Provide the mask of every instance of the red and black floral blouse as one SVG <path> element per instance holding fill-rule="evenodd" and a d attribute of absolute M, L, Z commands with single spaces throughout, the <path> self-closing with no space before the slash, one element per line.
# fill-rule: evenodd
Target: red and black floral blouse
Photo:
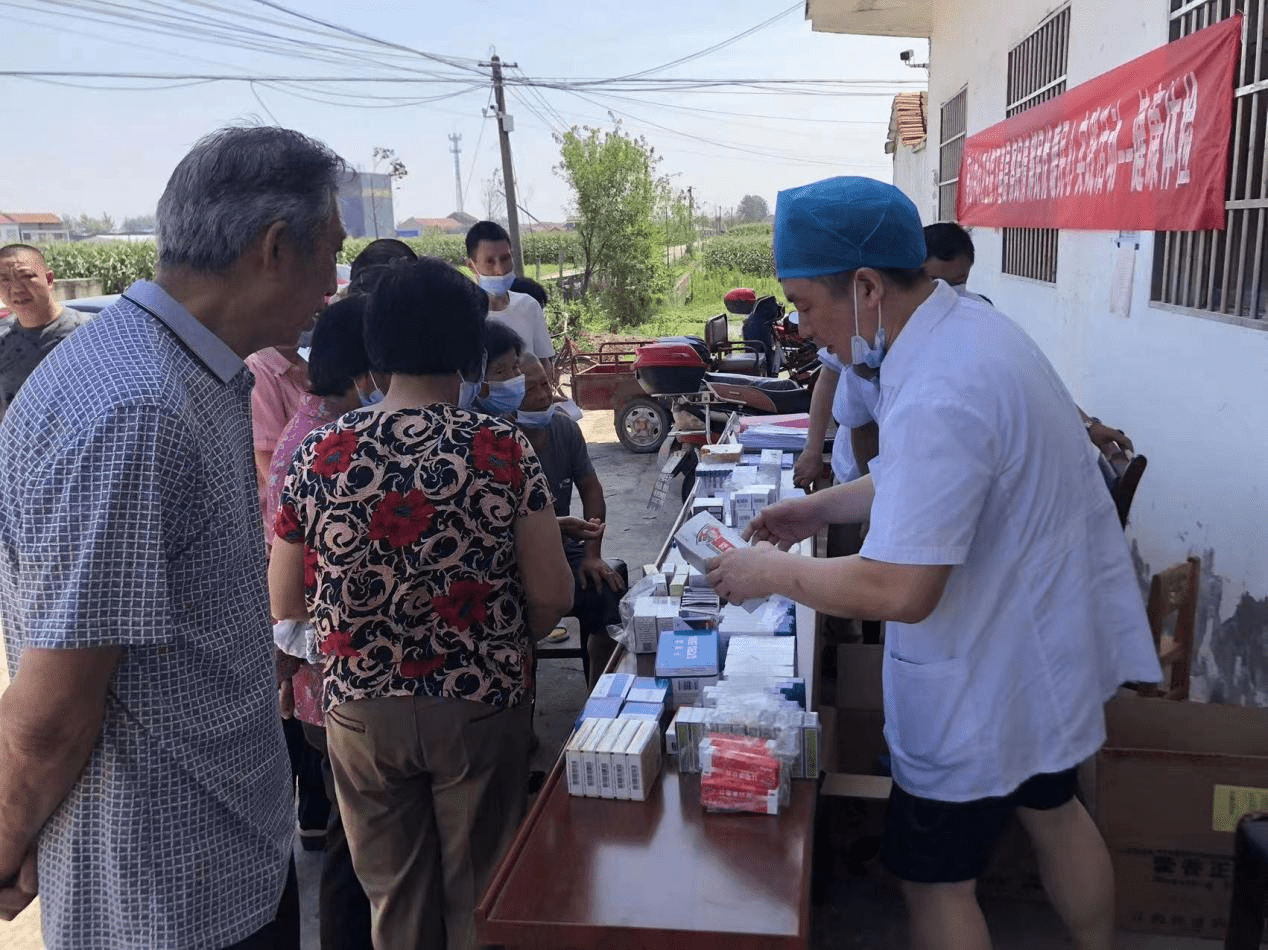
<path fill-rule="evenodd" d="M 479 701 L 502 707 L 518 704 L 525 696 L 530 657 L 524 593 L 514 545 L 514 521 L 553 504 L 547 482 L 530 444 L 513 425 L 482 414 L 444 405 L 387 413 L 372 409 L 355 410 L 309 435 L 297 450 L 283 489 L 275 527 L 277 538 L 304 546 L 306 600 L 321 650 L 326 656 L 324 710 L 352 700 L 399 695 L 430 695 Z"/>

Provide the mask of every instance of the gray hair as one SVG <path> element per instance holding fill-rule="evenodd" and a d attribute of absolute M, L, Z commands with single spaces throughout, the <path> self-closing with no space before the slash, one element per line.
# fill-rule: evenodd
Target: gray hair
<path fill-rule="evenodd" d="M 303 250 L 310 250 L 337 207 L 336 194 L 338 182 L 347 169 L 342 159 L 322 143 L 291 130 L 274 127 L 223 128 L 199 140 L 173 171 L 155 212 L 160 267 L 185 267 L 197 272 L 220 273 L 228 269 L 263 231 L 280 220 L 287 225 L 287 237 Z"/>

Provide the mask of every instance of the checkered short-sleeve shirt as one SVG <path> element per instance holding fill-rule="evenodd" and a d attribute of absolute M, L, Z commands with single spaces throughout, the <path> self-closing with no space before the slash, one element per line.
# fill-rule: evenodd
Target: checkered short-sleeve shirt
<path fill-rule="evenodd" d="M 64 649 L 122 645 L 124 653 L 108 691 L 103 731 L 76 786 L 42 830 L 39 859 L 44 941 L 49 950 L 191 950 L 231 946 L 273 919 L 284 886 L 293 834 L 288 767 L 276 707 L 271 667 L 272 644 L 249 415 L 252 375 L 228 348 L 155 284 L 143 283 L 56 349 L 30 377 L 0 425 L 0 599 L 10 675 L 16 674 L 22 648 Z"/>

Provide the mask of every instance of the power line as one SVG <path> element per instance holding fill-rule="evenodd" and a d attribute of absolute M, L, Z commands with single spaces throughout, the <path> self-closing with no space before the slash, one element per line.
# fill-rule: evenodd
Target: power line
<path fill-rule="evenodd" d="M 618 78 L 622 81 L 646 76 L 707 56 L 772 25 L 795 11 L 804 9 L 804 0 L 799 0 L 779 13 L 756 25 L 706 48 L 671 61 L 667 63 Z"/>

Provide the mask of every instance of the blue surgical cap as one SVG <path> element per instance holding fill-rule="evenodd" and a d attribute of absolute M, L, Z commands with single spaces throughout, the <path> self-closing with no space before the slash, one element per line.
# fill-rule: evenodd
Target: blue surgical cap
<path fill-rule="evenodd" d="M 779 192 L 775 211 L 774 252 L 777 278 L 809 278 L 855 270 L 861 267 L 907 269 L 921 268 L 927 256 L 923 230 L 918 213 L 912 202 L 897 187 L 864 177 L 838 177 Z"/>

